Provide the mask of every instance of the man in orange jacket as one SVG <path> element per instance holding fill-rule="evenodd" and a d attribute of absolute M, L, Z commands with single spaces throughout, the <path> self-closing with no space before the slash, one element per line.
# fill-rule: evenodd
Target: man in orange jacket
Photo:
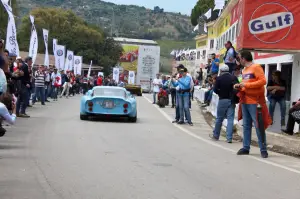
<path fill-rule="evenodd" d="M 266 146 L 266 141 L 265 134 L 261 133 L 258 126 L 257 115 L 257 104 L 260 104 L 266 107 L 265 98 L 265 90 L 266 80 L 264 72 L 261 66 L 253 63 L 253 58 L 251 52 L 247 51 L 241 52 L 240 59 L 241 63 L 244 67 L 242 74 L 242 83 L 234 85 L 234 89 L 239 89 L 241 94 L 240 97 L 240 103 L 242 108 L 243 128 L 243 148 L 238 151 L 237 155 L 248 155 L 250 150 L 252 125 L 253 123 L 255 126 L 262 158 L 267 158 L 268 154 Z"/>

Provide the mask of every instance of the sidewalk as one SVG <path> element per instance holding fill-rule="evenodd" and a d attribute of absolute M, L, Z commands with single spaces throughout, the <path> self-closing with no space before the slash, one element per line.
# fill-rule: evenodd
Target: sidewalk
<path fill-rule="evenodd" d="M 276 133 L 266 132 L 267 134 L 268 150 L 280 153 L 297 157 L 300 157 L 300 136 L 298 135 L 290 136 Z M 205 134 L 209 134 L 212 133 L 215 121 L 215 118 L 203 108 L 201 108 L 196 100 L 192 102 L 192 108 L 191 113 L 192 119 L 194 126 L 188 128 L 197 134 L 201 135 Z M 234 134 L 234 139 L 237 143 L 242 141 L 242 127 L 236 124 L 236 131 Z M 175 118 L 175 110 L 169 106 L 165 107 L 167 108 L 160 109 L 173 119 Z M 252 139 L 252 145 L 257 146 L 257 139 L 256 134 L 253 128 Z M 152 96 L 144 95 L 147 99 L 152 100 Z M 223 131 L 222 136 L 223 136 L 222 140 L 225 141 L 225 131 Z M 243 145 L 240 143 L 240 147 Z M 222 129 L 225 130 L 225 128 Z"/>

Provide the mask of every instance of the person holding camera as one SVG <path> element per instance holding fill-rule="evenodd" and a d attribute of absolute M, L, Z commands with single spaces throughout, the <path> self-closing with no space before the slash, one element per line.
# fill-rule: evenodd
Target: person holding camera
<path fill-rule="evenodd" d="M 22 74 L 23 75 L 19 77 L 20 83 L 18 93 L 18 98 L 16 106 L 16 113 L 17 117 L 27 118 L 31 117 L 30 116 L 26 114 L 26 109 L 28 105 L 29 94 L 27 90 L 31 88 L 31 85 L 29 69 L 32 65 L 33 64 L 32 59 L 31 57 L 27 57 L 25 60 L 25 62 L 19 69 Z"/>
<path fill-rule="evenodd" d="M 193 126 L 193 124 L 191 120 L 191 116 L 189 106 L 190 99 L 191 83 L 192 80 L 190 76 L 187 75 L 187 70 L 186 68 L 182 68 L 178 70 L 181 77 L 177 80 L 173 78 L 172 80 L 172 84 L 176 87 L 179 87 L 179 90 L 177 92 L 177 97 L 179 108 L 179 121 L 176 123 L 180 124 L 184 124 L 184 116 L 185 116 L 190 126 Z"/>

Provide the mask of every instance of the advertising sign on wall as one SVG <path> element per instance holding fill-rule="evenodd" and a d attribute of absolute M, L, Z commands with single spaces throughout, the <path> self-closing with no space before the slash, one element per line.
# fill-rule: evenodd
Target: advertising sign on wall
<path fill-rule="evenodd" d="M 123 52 L 121 56 L 119 61 L 120 63 L 120 81 L 126 82 L 127 84 L 128 80 L 128 76 L 130 70 L 131 71 L 137 72 L 138 59 L 139 51 L 139 46 L 133 45 L 123 44 L 125 45 L 122 45 L 123 49 Z"/>
<path fill-rule="evenodd" d="M 155 78 L 157 73 L 159 73 L 159 69 L 160 51 L 160 47 L 158 46 L 140 46 L 139 51 L 137 77 L 137 84 L 140 84 L 143 90 L 148 91 L 151 87 L 150 82 Z"/>
<path fill-rule="evenodd" d="M 238 41 L 238 49 L 256 49 L 285 52 L 294 51 L 300 51 L 300 43 L 295 41 L 299 38 L 300 34 L 299 30 L 300 28 L 300 1 L 290 0 L 276 0 L 278 1 L 266 0 L 255 1 L 251 0 L 240 0 L 238 8 L 239 22 L 237 35 Z"/>

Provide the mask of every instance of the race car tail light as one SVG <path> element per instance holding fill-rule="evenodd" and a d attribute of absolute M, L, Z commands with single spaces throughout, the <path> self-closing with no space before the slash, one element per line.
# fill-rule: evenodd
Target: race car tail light
<path fill-rule="evenodd" d="M 123 106 L 125 110 L 126 109 L 128 108 L 128 104 L 124 104 Z"/>
<path fill-rule="evenodd" d="M 91 107 L 93 106 L 93 102 L 91 100 L 89 103 L 88 101 L 88 106 Z"/>
<path fill-rule="evenodd" d="M 124 109 L 124 113 L 127 113 L 128 112 L 127 109 Z"/>
<path fill-rule="evenodd" d="M 91 106 L 89 109 L 89 111 L 92 111 L 93 110 Z"/>

